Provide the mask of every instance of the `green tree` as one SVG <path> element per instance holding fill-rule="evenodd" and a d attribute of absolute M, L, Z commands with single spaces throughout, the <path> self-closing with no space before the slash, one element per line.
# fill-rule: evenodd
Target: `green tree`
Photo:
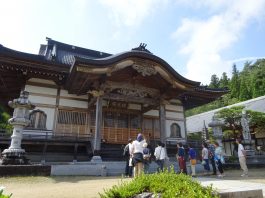
<path fill-rule="evenodd" d="M 258 133 L 264 131 L 265 129 L 265 113 L 254 111 L 249 110 L 248 109 L 247 114 L 249 118 L 249 124 L 250 128 L 254 129 L 252 130 Z"/>
<path fill-rule="evenodd" d="M 240 87 L 239 72 L 237 69 L 236 65 L 235 64 L 233 65 L 232 76 L 230 85 L 231 97 L 232 98 L 239 98 L 239 97 L 240 91 L 239 93 Z"/>
<path fill-rule="evenodd" d="M 211 76 L 211 81 L 209 85 L 210 88 L 219 88 L 219 79 L 216 74 L 215 74 Z"/>
<path fill-rule="evenodd" d="M 232 131 L 232 134 L 231 134 L 235 139 L 237 136 L 239 131 L 242 129 L 241 124 L 242 111 L 244 108 L 244 106 L 234 106 L 236 107 L 226 108 L 221 110 L 216 113 L 217 117 L 223 119 L 225 124 L 225 128 L 227 131 L 227 129 Z"/>
<path fill-rule="evenodd" d="M 255 64 L 255 71 L 253 73 L 252 80 L 253 98 L 265 95 L 265 59 L 261 59 L 263 60 L 258 60 Z"/>
<path fill-rule="evenodd" d="M 251 88 L 250 86 L 249 88 L 250 82 L 247 78 L 246 76 L 245 76 L 241 78 L 240 83 L 240 93 L 239 97 L 240 101 L 244 101 L 252 98 L 252 95 L 250 90 Z"/>
<path fill-rule="evenodd" d="M 220 83 L 219 87 L 222 88 L 228 88 L 229 86 L 230 80 L 227 76 L 226 72 L 223 72 L 222 75 L 221 79 L 220 77 L 219 85 Z"/>
<path fill-rule="evenodd" d="M 6 112 L 4 111 L 3 107 L 0 106 L 0 129 L 5 129 L 9 130 L 13 127 L 9 124 L 8 123 L 9 118 L 10 120 L 10 115 Z"/>

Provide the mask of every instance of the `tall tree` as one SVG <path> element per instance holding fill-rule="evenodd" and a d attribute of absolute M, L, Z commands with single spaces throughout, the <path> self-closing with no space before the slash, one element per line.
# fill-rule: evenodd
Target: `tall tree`
<path fill-rule="evenodd" d="M 211 81 L 209 85 L 210 88 L 219 88 L 219 79 L 216 74 L 213 74 L 211 77 Z"/>
<path fill-rule="evenodd" d="M 227 76 L 226 72 L 223 72 L 222 75 L 221 79 L 220 77 L 219 85 L 220 83 L 219 87 L 222 88 L 226 88 L 227 87 L 228 89 L 230 81 L 230 80 Z"/>
<path fill-rule="evenodd" d="M 234 64 L 233 63 L 232 76 L 230 85 L 231 97 L 232 98 L 237 98 L 238 100 L 239 96 L 240 92 L 239 93 L 240 87 L 239 72 L 237 69 L 236 65 Z"/>
<path fill-rule="evenodd" d="M 263 60 L 259 60 L 255 63 L 256 69 L 252 77 L 252 82 L 253 96 L 254 98 L 257 97 L 265 95 L 265 59 L 261 59 Z"/>

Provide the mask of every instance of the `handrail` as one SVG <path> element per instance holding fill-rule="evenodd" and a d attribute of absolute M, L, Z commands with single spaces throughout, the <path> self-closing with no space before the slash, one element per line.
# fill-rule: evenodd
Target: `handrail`
<path fill-rule="evenodd" d="M 88 134 L 81 134 L 65 133 L 54 133 L 53 131 L 49 130 L 43 131 L 45 130 L 24 130 L 23 133 L 23 139 L 26 140 L 33 140 L 31 139 L 38 140 L 51 140 L 74 141 L 91 141 L 92 137 L 92 135 Z M 10 134 L 3 132 L 4 133 L 0 133 L 0 137 L 5 138 L 10 138 Z"/>

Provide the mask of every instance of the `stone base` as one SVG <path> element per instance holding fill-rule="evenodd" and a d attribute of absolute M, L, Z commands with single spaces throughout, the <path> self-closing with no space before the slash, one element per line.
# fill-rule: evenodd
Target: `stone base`
<path fill-rule="evenodd" d="M 91 160 L 91 162 L 100 163 L 102 163 L 102 159 L 101 156 L 93 156 Z"/>
<path fill-rule="evenodd" d="M 30 164 L 29 161 L 30 160 L 26 158 L 25 154 L 26 154 L 24 149 L 5 149 L 2 154 L 2 157 L 0 161 L 0 165 L 25 165 Z"/>

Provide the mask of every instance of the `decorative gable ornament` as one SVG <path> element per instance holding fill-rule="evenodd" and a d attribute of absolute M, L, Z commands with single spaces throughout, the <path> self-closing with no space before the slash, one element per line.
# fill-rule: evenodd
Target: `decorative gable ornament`
<path fill-rule="evenodd" d="M 155 75 L 157 72 L 155 68 L 151 65 L 141 65 L 135 64 L 131 67 L 134 69 L 143 76 L 148 76 Z"/>

